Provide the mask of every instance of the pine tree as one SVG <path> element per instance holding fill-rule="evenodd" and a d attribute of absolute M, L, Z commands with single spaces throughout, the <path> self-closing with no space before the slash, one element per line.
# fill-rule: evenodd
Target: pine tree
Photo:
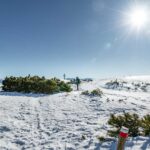
<path fill-rule="evenodd" d="M 146 115 L 146 117 L 145 115 L 141 121 L 141 126 L 143 129 L 144 135 L 146 136 L 150 136 L 150 115 Z"/>
<path fill-rule="evenodd" d="M 116 136 L 118 135 L 120 130 L 122 126 L 124 126 L 128 128 L 129 128 L 129 135 L 133 137 L 140 135 L 140 130 L 139 132 L 140 125 L 141 123 L 138 115 L 136 114 L 123 113 L 125 114 L 116 116 L 113 114 L 111 116 L 108 122 L 108 124 L 117 129 L 113 130 L 110 130 L 108 131 L 111 136 Z"/>

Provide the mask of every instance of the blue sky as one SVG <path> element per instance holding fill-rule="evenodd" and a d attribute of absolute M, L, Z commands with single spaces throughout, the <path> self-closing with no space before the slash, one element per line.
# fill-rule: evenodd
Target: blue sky
<path fill-rule="evenodd" d="M 32 74 L 33 75 L 37 75 L 49 77 L 61 77 L 65 72 L 68 78 L 77 76 L 82 77 L 92 77 L 97 78 L 114 76 L 133 75 L 146 75 L 150 74 L 149 65 L 150 67 L 150 29 L 147 28 L 143 31 L 137 34 L 136 31 L 130 31 L 128 26 L 122 26 L 123 15 L 122 12 L 127 11 L 130 6 L 133 5 L 133 1 L 127 0 L 58 0 L 4 0 L 0 2 L 0 71 L 0 78 L 12 75 L 16 76 Z M 144 5 L 149 6 L 148 1 L 142 0 Z"/>

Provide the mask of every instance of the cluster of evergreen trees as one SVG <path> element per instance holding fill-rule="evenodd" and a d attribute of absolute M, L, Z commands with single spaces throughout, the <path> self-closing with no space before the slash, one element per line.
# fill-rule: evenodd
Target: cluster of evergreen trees
<path fill-rule="evenodd" d="M 3 91 L 14 92 L 32 93 L 39 93 L 50 94 L 60 92 L 70 92 L 72 90 L 69 84 L 59 80 L 60 79 L 55 78 L 49 79 L 44 78 L 46 77 L 32 76 L 28 75 L 30 76 L 22 77 L 16 77 L 10 76 L 12 77 L 7 77 L 3 80 L 2 84 L 4 85 L 2 87 Z"/>

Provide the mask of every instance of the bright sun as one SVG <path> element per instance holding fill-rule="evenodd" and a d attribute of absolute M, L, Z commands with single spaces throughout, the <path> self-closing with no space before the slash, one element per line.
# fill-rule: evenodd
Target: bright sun
<path fill-rule="evenodd" d="M 126 19 L 127 26 L 128 25 L 133 29 L 138 31 L 144 29 L 146 26 L 148 22 L 149 18 L 148 16 L 148 12 L 146 8 L 144 7 L 134 7 L 136 8 L 132 8 L 127 14 Z"/>
<path fill-rule="evenodd" d="M 129 16 L 129 23 L 134 27 L 138 29 L 140 29 L 145 26 L 148 20 L 148 18 L 147 13 L 145 9 L 141 9 L 139 8 L 134 10 L 133 10 Z"/>

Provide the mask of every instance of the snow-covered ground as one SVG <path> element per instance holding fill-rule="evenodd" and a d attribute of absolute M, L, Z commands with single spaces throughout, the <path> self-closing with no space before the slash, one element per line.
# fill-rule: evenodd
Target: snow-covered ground
<path fill-rule="evenodd" d="M 150 76 L 144 77 L 128 77 L 122 78 L 119 80 L 126 82 L 127 86 L 131 86 L 131 89 L 127 89 L 122 86 L 122 90 L 120 87 L 111 89 L 106 87 L 105 84 L 110 81 L 110 79 L 104 80 L 95 80 L 92 82 L 85 82 L 81 84 L 80 91 L 73 91 L 70 93 L 62 93 L 51 95 L 44 95 L 26 94 L 12 93 L 0 92 L 0 150 L 72 150 L 115 150 L 116 146 L 116 140 L 112 140 L 102 143 L 98 141 L 97 137 L 102 135 L 107 136 L 107 131 L 109 127 L 107 123 L 111 113 L 115 114 L 119 114 L 125 112 L 131 112 L 139 114 L 141 117 L 146 114 L 150 114 L 150 92 L 132 88 L 135 85 L 130 83 L 141 84 L 150 83 Z M 139 137 L 135 138 L 129 138 L 126 144 L 126 150 L 150 150 L 150 137 Z M 103 98 L 97 97 L 92 97 L 81 95 L 82 91 L 95 89 L 96 88 L 101 88 L 104 93 Z"/>

